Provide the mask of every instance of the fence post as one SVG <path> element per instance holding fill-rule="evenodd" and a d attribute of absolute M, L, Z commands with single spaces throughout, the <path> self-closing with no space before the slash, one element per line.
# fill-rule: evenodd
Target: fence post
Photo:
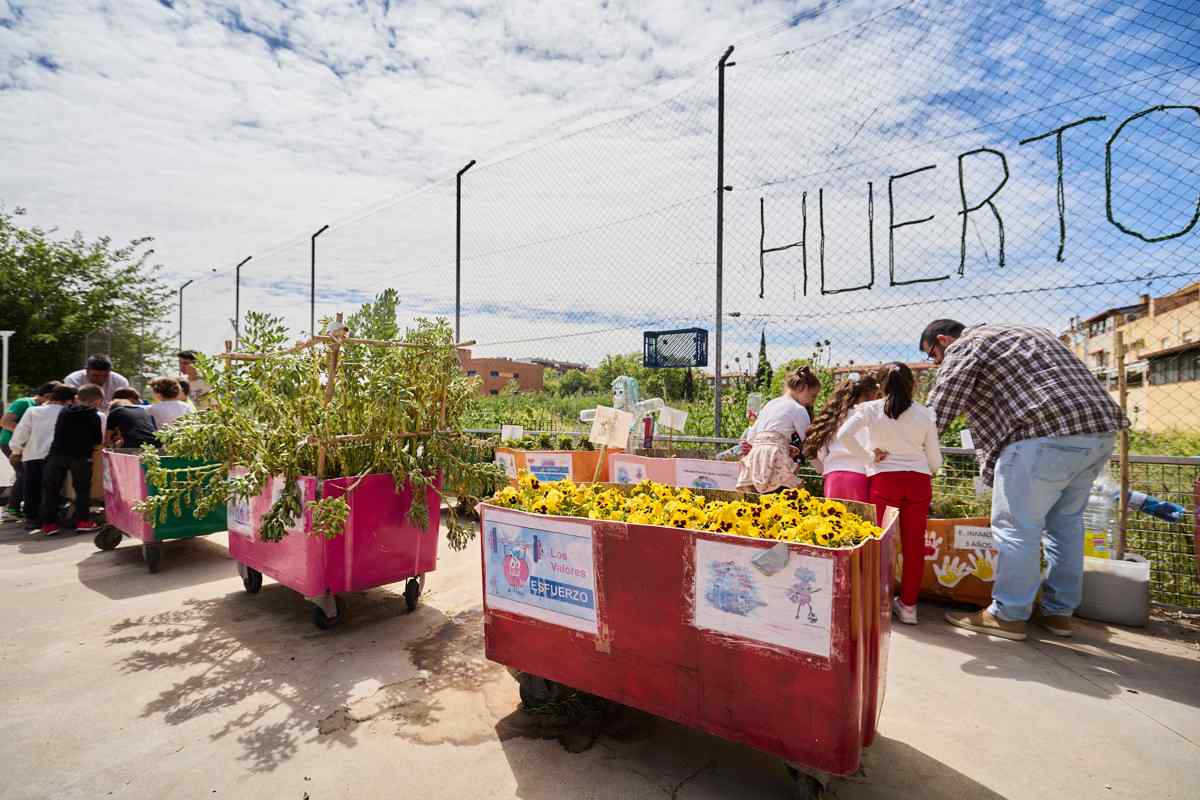
<path fill-rule="evenodd" d="M 1129 509 L 1128 502 L 1130 483 L 1129 452 L 1129 431 L 1124 427 L 1119 433 L 1119 473 L 1120 479 L 1119 516 L 1115 546 L 1115 558 L 1122 562 L 1125 556 L 1126 536 Z M 1125 362 L 1125 347 L 1123 331 L 1117 330 L 1114 334 L 1114 356 L 1117 372 L 1119 405 L 1123 416 L 1126 415 L 1128 404 Z"/>
<path fill-rule="evenodd" d="M 241 269 L 247 262 L 251 260 L 252 256 L 248 256 L 235 266 L 235 306 L 234 329 L 235 336 L 234 340 L 235 346 L 240 344 L 240 273 Z"/>
<path fill-rule="evenodd" d="M 455 278 L 455 343 L 462 341 L 461 332 L 461 225 L 461 198 L 462 176 L 477 162 L 473 159 L 456 173 L 456 207 Z"/>
<path fill-rule="evenodd" d="M 734 45 L 730 45 L 719 60 L 718 67 L 717 176 L 716 266 L 715 341 L 714 390 L 714 436 L 720 437 L 722 432 L 722 356 L 723 278 L 723 211 L 725 187 L 724 182 L 724 100 L 725 68 L 733 64 L 727 62 L 734 49 Z"/>

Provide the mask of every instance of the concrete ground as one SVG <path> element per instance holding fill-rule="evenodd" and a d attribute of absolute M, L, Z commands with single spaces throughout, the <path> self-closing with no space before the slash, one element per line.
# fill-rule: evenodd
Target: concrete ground
<path fill-rule="evenodd" d="M 339 629 L 320 633 L 310 622 L 310 607 L 294 593 L 269 581 L 258 596 L 245 595 L 222 536 L 167 545 L 160 574 L 148 575 L 132 542 L 112 552 L 95 551 L 90 537 L 69 535 L 48 539 L 0 526 L 0 603 L 7 611 L 0 636 L 0 798 L 263 798 L 301 800 L 394 798 L 774 798 L 790 796 L 790 780 L 779 762 L 764 754 L 636 713 L 559 729 L 520 710 L 516 685 L 504 670 L 482 659 L 478 550 L 445 553 L 417 613 L 405 614 L 399 586 L 347 596 L 347 619 Z M 1200 640 L 1194 630 L 1159 623 L 1145 633 L 1086 623 L 1071 642 L 1039 635 L 1024 644 L 987 639 L 945 626 L 936 607 L 922 607 L 925 623 L 894 636 L 881 737 L 868 753 L 861 776 L 835 781 L 826 795 L 838 798 L 1200 798 Z"/>

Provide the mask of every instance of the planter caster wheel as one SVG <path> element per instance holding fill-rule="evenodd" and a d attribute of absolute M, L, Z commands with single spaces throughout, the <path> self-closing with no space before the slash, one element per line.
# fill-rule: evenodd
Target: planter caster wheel
<path fill-rule="evenodd" d="M 521 673 L 517 677 L 521 701 L 526 707 L 534 708 L 561 700 L 569 694 L 570 688 L 556 682 L 527 673 Z"/>
<path fill-rule="evenodd" d="M 239 562 L 238 565 L 238 571 L 243 583 L 245 591 L 250 594 L 258 594 L 262 587 L 263 577 L 262 573 Z"/>
<path fill-rule="evenodd" d="M 331 604 L 327 602 L 323 603 L 314 603 L 313 612 L 313 621 L 316 627 L 322 630 L 329 630 L 338 626 L 341 622 L 343 617 L 342 608 L 342 603 L 334 597 L 332 604 L 334 608 L 334 612 L 331 616 L 323 606 Z"/>
<path fill-rule="evenodd" d="M 819 800 L 824 797 L 825 783 L 818 777 L 787 764 L 786 768 L 793 781 L 793 786 L 791 795 L 792 800 Z"/>
<path fill-rule="evenodd" d="M 159 545 L 146 543 L 142 547 L 142 556 L 149 573 L 153 574 L 158 573 L 161 559 L 161 549 Z"/>
<path fill-rule="evenodd" d="M 122 542 L 122 534 L 119 530 L 109 527 L 105 527 L 98 532 L 94 538 L 94 544 L 99 550 L 107 551 L 115 549 Z"/>
<path fill-rule="evenodd" d="M 419 600 L 423 592 L 425 580 L 425 575 L 423 574 L 418 577 L 411 578 L 406 582 L 404 594 L 407 610 L 410 613 L 414 612 L 418 606 Z"/>

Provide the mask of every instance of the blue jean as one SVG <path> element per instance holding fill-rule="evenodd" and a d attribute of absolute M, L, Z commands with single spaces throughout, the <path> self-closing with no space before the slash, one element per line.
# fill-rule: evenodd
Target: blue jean
<path fill-rule="evenodd" d="M 996 465 L 991 516 L 994 542 L 999 552 L 990 612 L 1004 621 L 1028 621 L 1040 584 L 1042 589 L 1041 608 L 1048 615 L 1071 615 L 1081 601 L 1084 539 L 1083 516 L 1094 480 L 1106 466 L 1114 449 L 1115 434 L 1039 438 L 1014 442 L 1003 449 Z M 1041 581 L 1040 548 L 1044 537 L 1045 556 L 1049 567 L 1045 581 Z"/>

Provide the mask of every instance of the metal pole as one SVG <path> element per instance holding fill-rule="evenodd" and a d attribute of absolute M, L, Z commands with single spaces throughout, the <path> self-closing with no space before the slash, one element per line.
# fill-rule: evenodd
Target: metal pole
<path fill-rule="evenodd" d="M 316 336 L 315 323 L 315 265 L 316 243 L 316 238 L 329 228 L 329 225 L 325 225 L 311 236 L 311 261 L 310 284 L 310 336 Z"/>
<path fill-rule="evenodd" d="M 462 342 L 461 329 L 461 211 L 462 207 L 461 198 L 462 176 L 477 162 L 473 159 L 456 173 L 456 254 L 455 291 L 455 342 Z"/>
<path fill-rule="evenodd" d="M 728 60 L 734 49 L 731 44 L 719 60 L 718 67 L 717 170 L 716 271 L 714 412 L 714 436 L 720 436 L 722 432 L 722 356 L 723 278 L 723 211 L 725 186 L 724 181 L 724 114 L 725 68 L 732 65 Z"/>
<path fill-rule="evenodd" d="M 240 338 L 240 270 L 252 257 L 248 256 L 235 267 L 235 316 L 234 320 L 235 336 L 235 347 Z"/>
<path fill-rule="evenodd" d="M 1130 482 L 1129 447 L 1128 429 L 1122 429 L 1119 434 L 1119 474 L 1120 484 L 1118 525 L 1114 542 L 1115 559 L 1124 561 L 1129 508 L 1128 501 Z M 1128 404 L 1125 365 L 1125 345 L 1123 331 L 1119 330 L 1114 333 L 1114 358 L 1117 371 L 1119 404 L 1122 414 L 1126 415 Z"/>
<path fill-rule="evenodd" d="M 179 317 L 178 344 L 179 350 L 183 350 L 183 292 L 185 288 L 193 283 L 195 279 L 190 279 L 181 285 L 178 291 L 180 295 L 178 299 L 179 305 L 178 313 Z"/>
<path fill-rule="evenodd" d="M 7 410 L 9 401 L 8 390 L 9 366 L 9 339 L 16 331 L 0 331 L 0 338 L 2 338 L 3 360 L 2 371 L 3 375 L 2 382 L 2 387 L 3 409 Z"/>

